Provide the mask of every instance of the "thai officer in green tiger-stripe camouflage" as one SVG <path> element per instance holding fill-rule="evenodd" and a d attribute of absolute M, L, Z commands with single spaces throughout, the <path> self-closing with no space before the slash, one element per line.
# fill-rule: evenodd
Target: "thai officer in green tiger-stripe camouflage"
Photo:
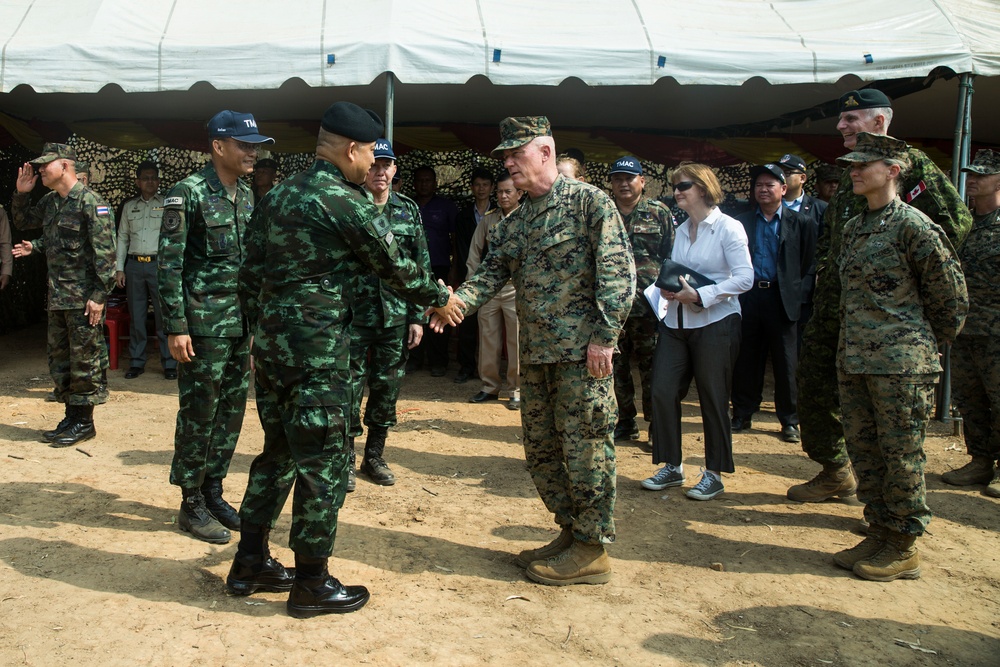
<path fill-rule="evenodd" d="M 977 152 L 972 163 L 961 170 L 967 174 L 968 195 L 974 200 L 974 221 L 972 230 L 959 251 L 969 293 L 970 307 L 964 328 L 951 349 L 953 400 L 963 419 L 965 443 L 971 460 L 961 468 L 944 473 L 941 481 L 958 486 L 986 485 L 985 495 L 1000 497 L 1000 470 L 995 466 L 1000 458 L 1000 292 L 995 283 L 1000 273 L 1000 150 L 982 149 Z"/>
<path fill-rule="evenodd" d="M 383 457 L 388 429 L 397 424 L 396 407 L 409 350 L 420 343 L 426 318 L 424 308 L 402 298 L 375 274 L 360 276 L 355 294 L 351 332 L 351 372 L 354 392 L 350 428 L 350 461 L 348 491 L 354 490 L 354 439 L 362 434 L 361 403 L 366 383 L 370 394 L 365 407 L 364 424 L 368 430 L 360 472 L 376 484 L 387 486 L 395 484 L 395 477 Z M 413 260 L 422 268 L 431 271 L 430 256 L 418 205 L 410 198 L 391 191 L 391 180 L 396 171 L 395 155 L 388 140 L 379 137 L 374 148 L 375 163 L 366 175 L 365 186 L 372 195 L 375 206 L 387 218 L 401 254 Z"/>
<path fill-rule="evenodd" d="M 163 326 L 171 356 L 178 361 L 178 408 L 170 483 L 182 488 L 182 499 L 177 525 L 195 538 L 214 543 L 227 543 L 231 537 L 231 530 L 239 530 L 239 517 L 223 497 L 222 481 L 226 477 L 243 423 L 249 378 L 249 329 L 237 295 L 238 271 L 245 257 L 245 229 L 253 209 L 252 193 L 241 177 L 252 173 L 258 145 L 274 140 L 259 133 L 253 115 L 226 110 L 215 115 L 208 123 L 211 164 L 176 184 L 165 197 L 158 247 L 158 284 Z"/>
<path fill-rule="evenodd" d="M 511 117 L 500 123 L 501 142 L 492 155 L 502 157 L 516 187 L 528 195 L 491 238 L 490 251 L 474 274 L 454 292 L 470 313 L 487 302 L 511 280 L 516 290 L 525 455 L 533 481 L 547 509 L 553 514 L 561 533 L 550 544 L 522 552 L 517 558 L 533 581 L 554 585 L 609 582 L 612 569 L 603 543 L 615 540 L 613 514 L 616 489 L 615 449 L 612 434 L 618 413 L 612 378 L 612 355 L 635 296 L 636 271 L 628 236 L 618 210 L 606 193 L 588 184 L 562 177 L 557 170 L 555 146 L 546 117 Z M 432 329 L 442 324 L 432 318 Z"/>
<path fill-rule="evenodd" d="M 848 458 L 840 416 L 841 410 L 835 379 L 835 352 L 839 328 L 838 311 L 841 289 L 837 263 L 841 247 L 841 234 L 846 222 L 862 212 L 866 204 L 865 199 L 853 193 L 850 176 L 846 172 L 841 175 L 840 187 L 830 201 L 825 214 L 825 231 L 817 246 L 817 273 L 813 315 L 806 325 L 796 378 L 800 389 L 798 409 L 803 452 L 824 467 L 812 480 L 788 488 L 787 498 L 800 502 L 821 502 L 835 496 L 846 496 L 854 494 L 857 483 Z M 944 229 L 954 247 L 959 247 L 972 225 L 972 217 L 954 186 L 924 152 L 909 146 L 906 151 L 911 168 L 900 177 L 901 200 L 919 210 Z M 892 116 L 891 102 L 885 94 L 875 89 L 846 92 L 839 100 L 840 120 L 837 127 L 843 136 L 845 149 L 853 149 L 859 131 L 886 136 Z"/>
<path fill-rule="evenodd" d="M 35 251 L 44 252 L 48 271 L 48 358 L 56 399 L 66 405 L 65 417 L 54 430 L 43 432 L 43 440 L 55 447 L 65 447 L 96 436 L 93 420 L 94 406 L 107 402 L 106 362 L 107 358 L 103 336 L 103 324 L 107 297 L 114 285 L 115 238 L 113 217 L 106 201 L 76 178 L 75 167 L 77 156 L 75 149 L 65 144 L 49 143 L 44 146 L 42 155 L 19 168 L 12 208 L 13 225 L 20 230 L 42 228 L 42 236 L 32 241 L 24 241 L 13 246 L 13 257 L 24 257 Z M 29 206 L 29 195 L 38 181 L 36 168 L 44 185 L 51 189 L 34 207 Z"/>
<path fill-rule="evenodd" d="M 953 341 L 964 324 L 969 305 L 966 285 L 958 258 L 941 227 L 898 197 L 898 183 L 908 164 L 908 144 L 892 137 L 859 132 L 852 152 L 837 160 L 848 169 L 855 193 L 866 198 L 866 208 L 844 226 L 838 266 L 842 287 L 839 314 L 841 324 L 837 353 L 837 371 L 847 449 L 858 478 L 857 498 L 865 504 L 864 514 L 869 526 L 864 542 L 835 554 L 834 562 L 864 579 L 879 581 L 919 578 L 921 571 L 916 539 L 923 534 L 932 515 L 926 501 L 924 437 L 933 402 L 933 393 L 941 368 L 937 346 Z"/>
<path fill-rule="evenodd" d="M 614 358 L 614 383 L 619 412 L 618 422 L 614 431 L 615 440 L 637 440 L 639 436 L 632 370 L 638 369 L 641 382 L 643 419 L 649 422 L 652 414 L 651 391 L 652 362 L 657 340 L 656 320 L 642 291 L 657 279 L 663 259 L 670 257 L 673 243 L 674 220 L 669 208 L 660 202 L 643 197 L 645 181 L 640 161 L 635 156 L 625 156 L 614 162 L 609 172 L 612 194 L 630 239 L 636 270 L 636 296 L 618 344 L 620 354 Z"/>
<path fill-rule="evenodd" d="M 286 610 L 294 617 L 355 611 L 370 598 L 364 586 L 345 586 L 329 575 L 327 566 L 334 547 L 339 510 L 344 501 L 348 474 L 348 431 L 353 398 L 350 360 L 351 324 L 360 276 L 373 272 L 402 297 L 423 305 L 434 305 L 435 312 L 453 324 L 462 321 L 458 302 L 426 269 L 402 254 L 390 224 L 360 185 L 374 162 L 373 149 L 384 128 L 377 114 L 347 102 L 337 102 L 324 113 L 313 165 L 276 186 L 256 208 L 248 234 L 246 260 L 240 274 L 240 296 L 254 329 L 255 389 L 258 413 L 264 432 L 264 449 L 253 461 L 241 509 L 241 540 L 227 583 L 233 593 L 290 589 Z M 294 484 L 289 545 L 295 555 L 295 578 L 268 554 L 268 537 Z"/>

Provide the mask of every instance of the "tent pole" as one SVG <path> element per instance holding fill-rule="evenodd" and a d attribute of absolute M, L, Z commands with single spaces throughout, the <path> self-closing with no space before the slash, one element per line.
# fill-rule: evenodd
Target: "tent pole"
<path fill-rule="evenodd" d="M 391 144 L 393 140 L 394 116 L 394 105 L 395 83 L 395 77 L 391 71 L 386 73 L 385 132 L 385 137 Z"/>

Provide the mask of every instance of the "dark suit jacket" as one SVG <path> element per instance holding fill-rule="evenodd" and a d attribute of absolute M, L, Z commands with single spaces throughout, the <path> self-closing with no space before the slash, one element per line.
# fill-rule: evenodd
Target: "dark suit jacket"
<path fill-rule="evenodd" d="M 815 198 L 808 195 L 804 195 L 798 212 L 806 217 L 811 219 L 816 223 L 817 229 L 817 239 L 822 235 L 824 228 L 824 217 L 828 204 L 821 200 Z M 815 284 L 816 264 L 815 259 L 811 267 L 804 285 L 804 303 L 811 303 Z"/>
<path fill-rule="evenodd" d="M 779 229 L 779 246 L 777 264 L 778 286 L 785 312 L 789 320 L 795 322 L 800 318 L 802 304 L 807 300 L 810 271 L 815 271 L 815 256 L 817 237 L 817 226 L 814 221 L 786 207 L 782 207 Z M 752 258 L 756 244 L 756 219 L 757 207 L 736 217 L 742 223 L 747 234 L 750 251 Z"/>

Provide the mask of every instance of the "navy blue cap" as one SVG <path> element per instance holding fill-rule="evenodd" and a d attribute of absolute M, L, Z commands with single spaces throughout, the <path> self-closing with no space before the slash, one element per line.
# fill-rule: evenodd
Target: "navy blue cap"
<path fill-rule="evenodd" d="M 321 120 L 321 127 L 327 131 L 363 143 L 374 142 L 382 136 L 384 128 L 381 118 L 374 111 L 363 108 L 351 102 L 341 101 L 333 104 L 327 109 Z"/>
<path fill-rule="evenodd" d="M 792 171 L 799 171 L 806 172 L 806 163 L 800 156 L 793 154 L 785 154 L 778 162 L 779 166 Z"/>
<path fill-rule="evenodd" d="M 274 139 L 263 135 L 258 132 L 257 124 L 252 114 L 241 113 L 225 109 L 217 114 L 207 123 L 209 138 L 229 137 L 249 143 L 274 143 Z"/>
<path fill-rule="evenodd" d="M 786 181 L 784 173 L 778 165 L 769 162 L 768 164 L 755 166 L 750 169 L 750 176 L 751 184 L 754 184 L 759 176 L 763 174 L 767 174 L 771 175 L 775 178 L 782 184 L 786 184 Z"/>
<path fill-rule="evenodd" d="M 634 175 L 639 175 L 643 174 L 642 166 L 638 158 L 631 156 L 624 156 L 616 161 L 612 166 L 608 174 L 624 173 Z"/>
<path fill-rule="evenodd" d="M 377 159 L 382 158 L 396 160 L 396 157 L 393 151 L 391 143 L 386 138 L 380 138 L 376 140 L 374 150 L 374 157 Z"/>

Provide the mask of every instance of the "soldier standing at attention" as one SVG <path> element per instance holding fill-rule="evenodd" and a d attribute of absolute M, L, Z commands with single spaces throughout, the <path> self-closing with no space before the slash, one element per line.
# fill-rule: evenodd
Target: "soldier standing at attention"
<path fill-rule="evenodd" d="M 657 279 L 662 261 L 670 256 L 673 243 L 674 221 L 669 209 L 660 202 L 643 197 L 645 181 L 640 161 L 632 156 L 625 156 L 616 161 L 609 172 L 612 194 L 630 239 L 636 268 L 637 285 L 635 298 L 618 343 L 620 353 L 614 360 L 614 386 L 619 412 L 618 422 L 614 430 L 614 440 L 639 440 L 632 368 L 638 368 L 641 382 L 643 419 L 648 422 L 652 419 L 651 394 L 652 362 L 657 340 L 656 319 L 642 291 Z"/>
<path fill-rule="evenodd" d="M 254 329 L 255 387 L 258 412 L 265 436 L 263 452 L 254 459 L 240 512 L 242 523 L 239 547 L 226 582 L 231 592 L 248 595 L 256 590 L 290 591 L 286 610 L 297 618 L 356 611 L 365 605 L 370 596 L 365 586 L 345 586 L 328 574 L 328 560 L 333 551 L 339 510 L 344 501 L 348 475 L 348 433 L 353 399 L 350 367 L 351 321 L 359 277 L 374 272 L 402 297 L 424 305 L 435 305 L 435 312 L 452 324 L 462 321 L 458 302 L 425 268 L 403 254 L 387 216 L 379 212 L 361 186 L 375 161 L 374 148 L 384 126 L 376 114 L 348 102 L 337 102 L 323 115 L 313 166 L 283 181 L 257 208 L 248 232 L 246 260 L 240 273 L 240 297 Z M 269 555 L 268 536 L 294 483 L 290 547 L 296 556 L 294 577 Z"/>
<path fill-rule="evenodd" d="M 969 303 L 960 263 L 943 230 L 920 211 L 902 202 L 896 193 L 901 174 L 908 166 L 908 144 L 892 137 L 859 132 L 853 151 L 837 161 L 848 169 L 855 194 L 865 197 L 867 206 L 844 226 L 838 265 L 842 285 L 837 370 L 847 448 L 858 477 L 858 498 L 865 504 L 864 513 L 869 525 L 867 538 L 857 546 L 837 553 L 833 562 L 865 579 L 877 581 L 919 578 L 921 561 L 914 541 L 923 534 L 932 515 L 926 503 L 924 436 L 933 405 L 934 388 L 941 370 L 937 346 L 955 339 L 965 319 Z"/>
<path fill-rule="evenodd" d="M 502 141 L 492 154 L 503 159 L 516 187 L 529 195 L 491 238 L 491 249 L 475 273 L 454 292 L 471 311 L 478 309 L 512 280 L 517 293 L 524 446 L 530 474 L 547 509 L 553 513 L 561 532 L 550 544 L 518 554 L 532 581 L 554 585 L 607 583 L 611 577 L 611 565 L 603 543 L 615 540 L 613 514 L 616 489 L 615 447 L 612 432 L 618 417 L 612 377 L 612 355 L 635 296 L 636 271 L 626 229 L 612 200 L 598 188 L 559 175 L 549 120 L 544 117 L 518 117 L 504 119 L 499 126 Z M 442 328 L 440 320 L 432 317 L 432 327 Z"/>
<path fill-rule="evenodd" d="M 136 167 L 136 187 L 139 193 L 122 206 L 118 234 L 116 283 L 126 289 L 131 324 L 129 350 L 131 359 L 130 366 L 124 375 L 125 379 L 133 379 L 144 373 L 147 354 L 147 318 L 149 302 L 153 303 L 155 324 L 165 380 L 177 379 L 177 361 L 171 357 L 163 327 L 161 306 L 158 293 L 157 264 L 158 243 L 163 214 L 163 198 L 158 192 L 160 181 L 159 170 L 155 162 L 145 160 Z"/>
<path fill-rule="evenodd" d="M 805 328 L 797 373 L 797 384 L 801 388 L 798 407 L 803 452 L 824 467 L 812 480 L 788 488 L 787 498 L 800 502 L 821 502 L 833 497 L 854 495 L 857 485 L 845 444 L 838 393 L 834 380 L 836 376 L 836 346 L 839 329 L 838 308 L 841 290 L 837 261 L 840 254 L 840 237 L 846 222 L 862 212 L 866 204 L 865 198 L 853 192 L 850 175 L 845 171 L 825 214 L 825 231 L 818 241 L 816 253 L 817 261 L 816 286 L 813 298 L 813 314 Z M 902 201 L 918 209 L 944 230 L 955 247 L 959 247 L 972 225 L 972 217 L 954 186 L 925 153 L 907 146 L 909 168 L 899 179 Z M 886 136 L 892 116 L 891 103 L 885 94 L 875 89 L 847 92 L 840 99 L 840 120 L 837 126 L 843 137 L 845 149 L 853 150 L 859 132 Z"/>
<path fill-rule="evenodd" d="M 42 236 L 33 241 L 24 241 L 13 246 L 13 257 L 29 256 L 34 250 L 45 253 L 48 272 L 48 357 L 56 400 L 66 405 L 65 417 L 54 430 L 43 432 L 43 439 L 54 447 L 66 447 L 96 436 L 93 418 L 94 406 L 105 403 L 108 397 L 106 375 L 103 361 L 106 357 L 103 336 L 104 311 L 107 297 L 114 285 L 115 241 L 110 207 L 101 197 L 78 181 L 75 171 L 76 151 L 66 144 L 49 143 L 44 146 L 42 155 L 19 168 L 12 208 L 14 226 L 20 230 L 42 228 Z M 33 207 L 29 207 L 28 195 L 37 183 L 36 167 L 43 184 L 51 190 Z"/>
<path fill-rule="evenodd" d="M 396 479 L 383 457 L 388 429 L 397 424 L 396 407 L 408 353 L 422 339 L 425 309 L 400 297 L 372 272 L 359 277 L 354 299 L 350 354 L 353 395 L 349 440 L 350 455 L 348 491 L 354 491 L 354 439 L 362 434 L 361 403 L 366 383 L 370 391 L 363 420 L 368 432 L 360 471 L 377 485 L 392 486 Z M 365 176 L 365 185 L 373 197 L 375 207 L 387 218 L 401 256 L 407 257 L 429 273 L 431 269 L 429 253 L 416 201 L 389 190 L 396 169 L 395 156 L 388 139 L 378 138 L 374 151 L 375 162 Z"/>
<path fill-rule="evenodd" d="M 970 307 L 965 326 L 953 345 L 951 358 L 954 401 L 964 420 L 964 435 L 970 462 L 960 468 L 942 474 L 942 481 L 959 486 L 986 484 L 985 494 L 1000 498 L 1000 472 L 994 465 L 1000 458 L 1000 293 L 995 282 L 1000 272 L 1000 152 L 988 149 L 978 150 L 973 163 L 961 170 L 967 173 L 968 193 L 975 200 L 973 228 L 959 251 L 969 293 Z"/>
<path fill-rule="evenodd" d="M 259 143 L 273 143 L 273 139 L 259 134 L 253 115 L 223 110 L 208 122 L 211 164 L 175 185 L 165 198 L 158 257 L 158 283 L 165 330 L 171 355 L 179 363 L 179 400 L 170 483 L 181 487 L 183 499 L 178 517 L 179 528 L 200 540 L 225 544 L 239 527 L 239 516 L 223 498 L 222 481 L 226 476 L 243 422 L 249 379 L 249 331 L 237 294 L 238 271 L 245 257 L 245 229 L 253 209 L 252 192 L 240 178 L 252 172 Z"/>

